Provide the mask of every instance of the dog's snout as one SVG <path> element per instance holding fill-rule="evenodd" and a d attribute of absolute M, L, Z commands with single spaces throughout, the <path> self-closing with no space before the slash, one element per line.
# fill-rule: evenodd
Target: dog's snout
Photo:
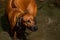
<path fill-rule="evenodd" d="M 34 26 L 30 28 L 32 32 L 33 31 L 37 31 L 38 29 L 38 27 L 36 26 Z"/>
<path fill-rule="evenodd" d="M 34 30 L 37 30 L 39 28 L 36 26 L 35 25 Z"/>

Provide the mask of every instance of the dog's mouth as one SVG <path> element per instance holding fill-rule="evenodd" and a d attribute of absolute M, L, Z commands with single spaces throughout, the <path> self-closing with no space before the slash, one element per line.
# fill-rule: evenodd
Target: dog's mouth
<path fill-rule="evenodd" d="M 37 25 L 28 27 L 26 28 L 34 32 L 38 30 L 38 27 L 36 26 Z"/>

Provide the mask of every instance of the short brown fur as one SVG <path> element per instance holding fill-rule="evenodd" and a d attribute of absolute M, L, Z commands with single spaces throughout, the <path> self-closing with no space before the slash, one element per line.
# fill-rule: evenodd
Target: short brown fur
<path fill-rule="evenodd" d="M 28 10 L 29 13 L 26 13 L 32 15 L 34 17 L 36 17 L 37 7 L 35 0 L 9 0 L 7 1 L 7 5 L 6 9 L 9 22 L 10 22 L 11 28 L 12 29 L 15 27 L 16 23 L 16 18 L 17 18 L 21 17 L 24 13 L 25 10 Z M 15 5 L 16 7 L 17 8 L 12 8 L 12 6 Z M 13 3 L 13 5 L 11 4 Z M 28 16 L 28 15 L 27 14 L 27 16 Z M 12 2 L 12 1 L 13 1 L 13 2 Z"/>

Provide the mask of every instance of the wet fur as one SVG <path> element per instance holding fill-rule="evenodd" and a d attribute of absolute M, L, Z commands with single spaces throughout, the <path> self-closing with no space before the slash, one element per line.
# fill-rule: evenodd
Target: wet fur
<path fill-rule="evenodd" d="M 11 29 L 10 29 L 12 34 L 13 30 L 15 30 L 16 23 L 18 18 L 19 18 L 23 15 L 25 14 L 26 16 L 26 14 L 31 15 L 35 18 L 36 17 L 37 7 L 35 0 L 8 0 L 7 3 L 6 11 L 7 13 L 6 12 L 10 25 L 11 25 Z M 15 33 L 14 36 L 15 34 L 14 38 L 16 38 L 16 31 L 13 32 Z M 27 11 L 29 12 L 24 12 Z"/>

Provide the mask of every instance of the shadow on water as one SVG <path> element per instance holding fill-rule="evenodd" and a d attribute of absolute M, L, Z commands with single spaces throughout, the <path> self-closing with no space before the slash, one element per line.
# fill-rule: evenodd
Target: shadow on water
<path fill-rule="evenodd" d="M 13 37 L 10 32 L 10 27 L 8 19 L 5 13 L 0 19 L 2 29 L 4 30 L 2 31 L 5 31 L 9 34 L 11 38 Z M 24 31 L 26 30 L 21 29 L 23 30 L 19 30 L 19 28 L 17 32 L 17 37 L 22 40 L 27 40 L 26 36 L 29 34 Z M 24 29 L 26 29 L 25 27 Z"/>

